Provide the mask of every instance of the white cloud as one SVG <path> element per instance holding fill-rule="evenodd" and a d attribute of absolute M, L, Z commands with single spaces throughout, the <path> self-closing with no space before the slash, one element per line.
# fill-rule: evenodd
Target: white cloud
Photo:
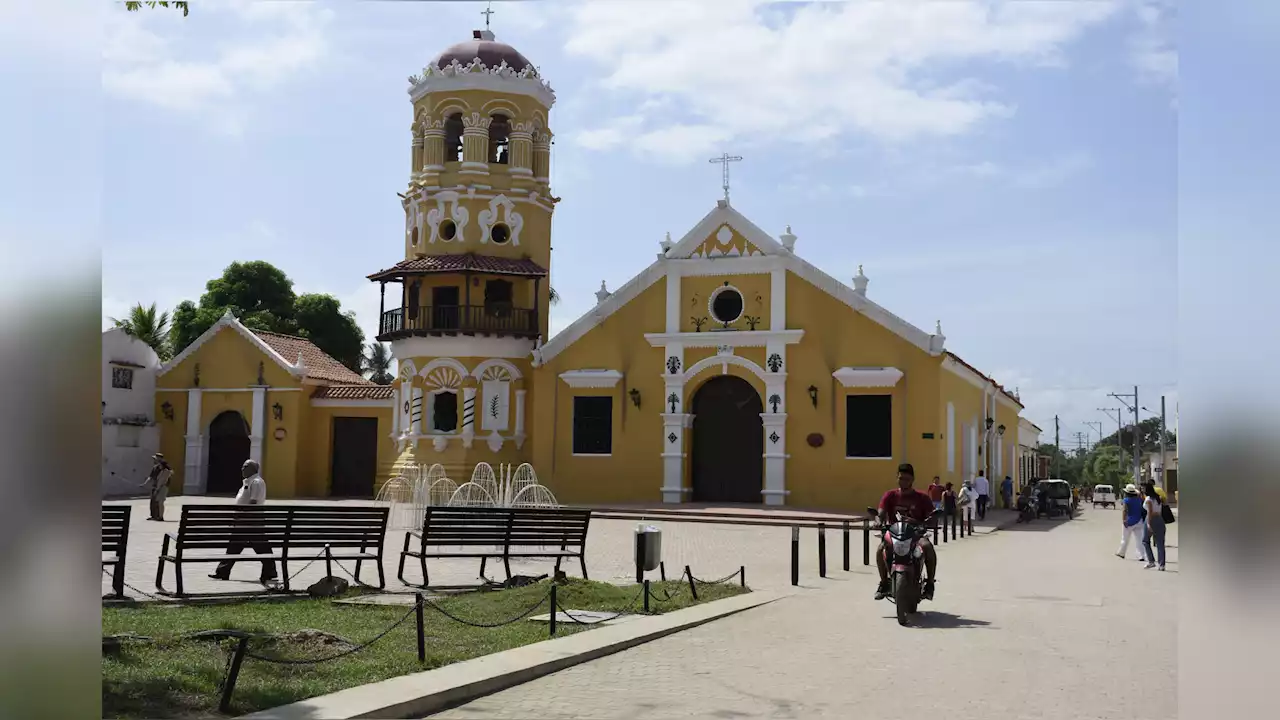
<path fill-rule="evenodd" d="M 1076 152 L 1058 156 L 1043 162 L 1024 165 L 1020 167 L 1011 167 L 990 161 L 958 165 L 948 168 L 948 174 L 969 178 L 975 178 L 1006 182 L 1015 187 L 1026 189 L 1043 189 L 1057 186 L 1090 169 L 1093 165 L 1092 155 L 1082 152 Z M 941 175 L 935 174 L 933 178 L 938 179 Z"/>
<path fill-rule="evenodd" d="M 248 104 L 253 96 L 277 87 L 322 61 L 327 49 L 326 29 L 332 17 L 332 11 L 302 2 L 254 2 L 238 1 L 199 3 L 200 22 L 225 21 L 229 30 L 216 45 L 191 36 L 204 27 L 193 27 L 194 18 L 171 12 L 110 13 L 104 58 L 103 85 L 108 94 L 195 116 L 210 122 L 213 128 L 232 135 L 242 130 L 248 115 Z"/>
<path fill-rule="evenodd" d="M 1179 58 L 1174 35 L 1174 26 L 1177 20 L 1177 6 L 1170 0 L 1136 0 L 1135 9 L 1138 17 L 1139 29 L 1129 40 L 1130 61 L 1141 80 L 1152 84 L 1165 86 L 1175 93 L 1175 106 L 1178 77 Z"/>
<path fill-rule="evenodd" d="M 715 3 L 585 2 L 569 11 L 567 52 L 598 64 L 606 73 L 602 86 L 635 101 L 625 114 L 644 117 L 644 129 L 634 129 L 636 152 L 662 160 L 694 160 L 713 146 L 739 137 L 780 138 L 808 142 L 855 131 L 888 142 L 957 135 L 988 119 L 1005 117 L 1015 111 L 1010 104 L 990 98 L 996 89 L 960 73 L 973 61 L 1010 62 L 1040 66 L 1062 66 L 1064 46 L 1114 13 L 1114 2 L 1050 2 L 993 4 L 979 0 L 940 2 L 861 2 L 770 5 L 762 0 L 724 0 Z M 658 115 L 641 107 L 659 100 L 680 111 Z"/>

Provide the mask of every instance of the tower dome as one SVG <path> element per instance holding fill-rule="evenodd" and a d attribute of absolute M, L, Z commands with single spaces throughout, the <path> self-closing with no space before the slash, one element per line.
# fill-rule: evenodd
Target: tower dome
<path fill-rule="evenodd" d="M 494 34 L 487 30 L 475 30 L 472 39 L 455 44 L 447 48 L 431 61 L 430 65 L 442 69 L 449 66 L 455 61 L 464 66 L 470 65 L 477 58 L 488 68 L 497 68 L 505 62 L 507 66 L 518 72 L 533 67 L 532 63 L 518 51 L 508 44 L 496 41 Z"/>

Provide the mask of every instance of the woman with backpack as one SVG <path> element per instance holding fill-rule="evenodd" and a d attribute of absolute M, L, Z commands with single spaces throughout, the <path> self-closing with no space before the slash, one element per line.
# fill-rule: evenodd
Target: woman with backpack
<path fill-rule="evenodd" d="M 1147 562 L 1145 568 L 1149 569 L 1157 566 L 1157 558 L 1159 570 L 1164 571 L 1166 562 L 1166 549 L 1165 544 L 1167 519 L 1171 519 L 1172 511 L 1163 503 L 1153 483 L 1147 483 L 1144 487 L 1146 497 L 1143 502 L 1143 508 L 1145 512 L 1145 531 L 1143 537 L 1143 547 L 1145 551 Z M 1152 553 L 1152 544 L 1154 540 L 1156 553 Z"/>

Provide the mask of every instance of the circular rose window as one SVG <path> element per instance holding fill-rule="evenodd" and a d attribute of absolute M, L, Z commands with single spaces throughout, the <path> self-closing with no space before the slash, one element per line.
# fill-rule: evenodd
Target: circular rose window
<path fill-rule="evenodd" d="M 736 321 L 742 316 L 744 309 L 743 297 L 737 289 L 726 285 L 719 288 L 712 294 L 709 304 L 709 310 L 715 320 L 727 326 Z"/>

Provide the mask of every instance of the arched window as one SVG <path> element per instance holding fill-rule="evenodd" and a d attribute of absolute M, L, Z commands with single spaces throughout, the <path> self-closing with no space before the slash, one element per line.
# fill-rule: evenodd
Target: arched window
<path fill-rule="evenodd" d="M 419 237 L 419 231 L 416 225 L 411 229 L 411 245 L 415 247 L 418 245 Z"/>
<path fill-rule="evenodd" d="M 458 112 L 448 116 L 445 123 L 445 162 L 458 162 L 462 158 L 463 136 L 463 129 L 462 114 Z"/>
<path fill-rule="evenodd" d="M 497 164 L 508 164 L 510 151 L 509 144 L 510 122 L 506 115 L 493 113 L 489 130 L 489 162 Z"/>

